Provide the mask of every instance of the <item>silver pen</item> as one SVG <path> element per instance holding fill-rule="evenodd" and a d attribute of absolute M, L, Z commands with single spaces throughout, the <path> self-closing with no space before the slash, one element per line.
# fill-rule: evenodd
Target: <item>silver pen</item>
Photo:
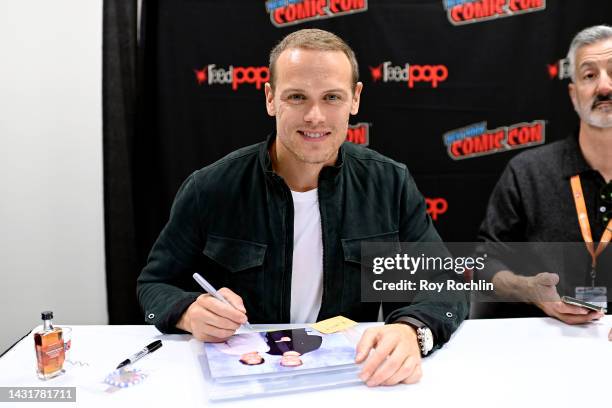
<path fill-rule="evenodd" d="M 233 305 L 229 302 L 220 294 L 218 292 L 211 284 L 198 273 L 195 273 L 192 275 L 194 279 L 205 291 L 218 300 L 228 305 L 237 310 Z M 245 328 L 252 331 L 253 329 L 247 319 L 247 322 L 243 324 Z"/>

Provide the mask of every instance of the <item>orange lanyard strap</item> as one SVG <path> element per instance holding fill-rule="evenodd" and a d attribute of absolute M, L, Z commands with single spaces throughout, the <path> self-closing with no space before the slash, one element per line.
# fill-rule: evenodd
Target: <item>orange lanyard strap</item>
<path fill-rule="evenodd" d="M 599 244 L 595 250 L 590 226 L 583 192 L 579 175 L 574 175 L 570 180 L 578 218 L 583 239 L 584 240 L 588 251 L 592 258 L 592 267 L 595 268 L 597 258 L 604 250 L 612 237 L 612 220 L 609 221 L 603 233 Z"/>

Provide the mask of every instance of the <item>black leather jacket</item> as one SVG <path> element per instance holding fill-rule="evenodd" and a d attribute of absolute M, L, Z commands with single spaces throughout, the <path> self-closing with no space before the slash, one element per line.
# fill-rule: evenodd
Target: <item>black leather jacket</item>
<path fill-rule="evenodd" d="M 147 264 L 138 278 L 137 292 L 147 322 L 154 324 L 163 332 L 177 332 L 175 325 L 185 310 L 201 292 L 191 275 L 197 270 L 216 288 L 227 287 L 242 296 L 250 323 L 289 323 L 293 242 L 293 204 L 290 190 L 281 177 L 273 172 L 268 150 L 274 139 L 272 135 L 267 141 L 240 149 L 189 176 L 177 193 L 168 222 L 151 250 Z M 347 142 L 342 145 L 336 165 L 323 168 L 319 177 L 318 194 L 322 227 L 323 253 L 323 295 L 318 320 L 341 315 L 357 321 L 377 321 L 380 304 L 361 302 L 360 269 L 362 241 L 440 242 L 440 238 L 427 214 L 424 200 L 405 166 L 368 149 Z M 446 342 L 468 313 L 467 301 L 447 302 L 426 298 L 412 304 L 382 304 L 386 322 L 392 322 L 402 316 L 412 316 L 427 324 L 433 332 L 437 347 Z"/>

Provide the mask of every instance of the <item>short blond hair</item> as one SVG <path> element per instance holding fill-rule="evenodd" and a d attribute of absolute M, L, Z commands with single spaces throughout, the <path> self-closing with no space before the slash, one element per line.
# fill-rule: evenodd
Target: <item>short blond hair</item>
<path fill-rule="evenodd" d="M 352 72 L 352 84 L 354 89 L 359 79 L 359 69 L 355 54 L 351 48 L 346 42 L 336 35 L 328 31 L 317 29 L 304 29 L 294 32 L 283 38 L 270 52 L 269 65 L 270 78 L 269 83 L 274 90 L 276 73 L 275 65 L 278 58 L 282 52 L 288 49 L 300 49 L 326 51 L 341 51 L 346 55 L 350 63 Z"/>

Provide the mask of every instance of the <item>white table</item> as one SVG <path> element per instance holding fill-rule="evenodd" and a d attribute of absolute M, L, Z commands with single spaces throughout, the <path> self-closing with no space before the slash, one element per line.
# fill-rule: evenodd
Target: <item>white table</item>
<path fill-rule="evenodd" d="M 87 362 L 88 366 L 78 367 L 66 363 L 67 373 L 49 381 L 38 381 L 35 372 L 35 357 L 32 334 L 25 338 L 0 359 L 0 386 L 9 387 L 38 386 L 77 386 L 77 403 L 54 403 L 49 407 L 174 407 L 181 408 L 211 406 L 228 407 L 323 407 L 348 405 L 362 407 L 523 407 L 609 407 L 612 403 L 612 342 L 608 341 L 608 333 L 612 325 L 612 316 L 605 316 L 601 321 L 582 326 L 569 326 L 548 318 L 473 320 L 465 321 L 448 344 L 423 362 L 423 378 L 417 385 L 371 388 L 361 385 L 284 395 L 216 403 L 209 402 L 205 393 L 205 380 L 200 361 L 203 350 L 201 343 L 186 335 L 162 335 L 152 326 L 73 326 L 71 359 Z M 155 339 L 163 339 L 163 347 L 138 362 L 136 366 L 149 375 L 141 384 L 112 393 L 106 393 L 101 381 L 118 363 Z M 0 403 L 0 407 L 9 406 L 23 407 L 40 405 L 40 403 Z"/>

